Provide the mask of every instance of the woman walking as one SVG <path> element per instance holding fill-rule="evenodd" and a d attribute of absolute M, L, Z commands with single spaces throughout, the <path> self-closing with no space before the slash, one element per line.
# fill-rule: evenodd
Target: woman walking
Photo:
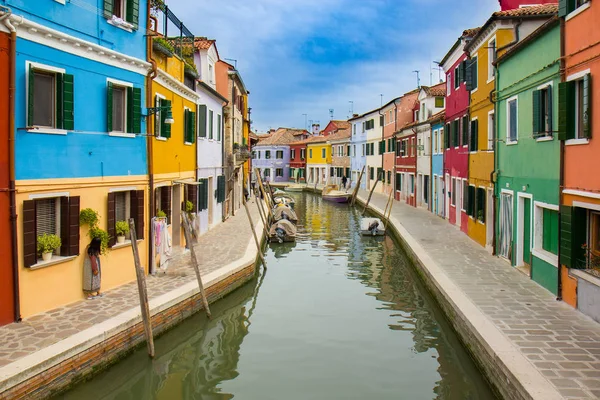
<path fill-rule="evenodd" d="M 84 260 L 83 281 L 83 290 L 86 295 L 87 300 L 92 300 L 98 297 L 104 296 L 100 293 L 101 279 L 101 265 L 100 261 L 101 245 L 101 240 L 98 238 L 93 238 L 88 247 L 87 251 L 87 255 Z M 95 291 L 96 295 L 93 295 Z"/>

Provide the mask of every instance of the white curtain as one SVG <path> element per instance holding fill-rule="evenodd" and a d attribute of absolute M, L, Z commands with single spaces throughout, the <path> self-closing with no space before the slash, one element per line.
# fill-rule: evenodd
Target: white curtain
<path fill-rule="evenodd" d="M 503 194 L 501 196 L 501 209 L 499 229 L 499 255 L 510 260 L 512 253 L 512 238 L 513 216 L 513 198 L 512 194 Z"/>

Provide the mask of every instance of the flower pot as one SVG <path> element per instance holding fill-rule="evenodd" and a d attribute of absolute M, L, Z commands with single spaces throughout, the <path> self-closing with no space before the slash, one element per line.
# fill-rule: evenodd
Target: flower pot
<path fill-rule="evenodd" d="M 52 252 L 48 252 L 46 253 L 42 253 L 42 260 L 45 261 L 50 261 L 52 257 L 53 253 Z"/>
<path fill-rule="evenodd" d="M 117 242 L 118 244 L 122 244 L 125 243 L 125 236 L 117 236 Z"/>

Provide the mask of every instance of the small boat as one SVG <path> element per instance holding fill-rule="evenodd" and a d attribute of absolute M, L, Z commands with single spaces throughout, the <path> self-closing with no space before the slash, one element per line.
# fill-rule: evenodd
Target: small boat
<path fill-rule="evenodd" d="M 362 218 L 361 223 L 360 230 L 362 235 L 367 236 L 385 236 L 385 228 L 383 222 L 378 218 Z"/>
<path fill-rule="evenodd" d="M 276 189 L 273 194 L 275 196 L 279 196 L 286 195 L 286 192 L 285 191 L 280 189 Z"/>
<path fill-rule="evenodd" d="M 278 196 L 275 196 L 273 199 L 276 205 L 283 204 L 292 207 L 292 209 L 295 204 L 295 200 L 291 197 L 287 195 L 282 195 Z"/>
<path fill-rule="evenodd" d="M 270 242 L 276 242 L 280 243 L 287 242 L 295 242 L 297 229 L 295 225 L 291 222 L 287 220 L 283 219 L 278 221 L 271 225 L 269 232 L 269 236 Z"/>
<path fill-rule="evenodd" d="M 287 220 L 295 224 L 298 222 L 298 218 L 296 214 L 292 208 L 286 205 L 280 204 L 273 208 L 273 212 L 274 220 L 277 221 L 283 220 Z"/>
<path fill-rule="evenodd" d="M 287 186 L 286 189 L 287 192 L 302 192 L 303 190 L 303 186 L 299 185 L 289 185 L 291 186 Z"/>
<path fill-rule="evenodd" d="M 349 200 L 352 194 L 340 191 L 338 185 L 331 184 L 326 186 L 325 186 L 322 192 L 322 198 L 325 200 L 334 202 L 339 203 L 347 203 Z"/>

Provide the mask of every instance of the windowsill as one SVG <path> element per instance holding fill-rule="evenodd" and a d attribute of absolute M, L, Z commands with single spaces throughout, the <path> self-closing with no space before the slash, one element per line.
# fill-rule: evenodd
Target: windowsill
<path fill-rule="evenodd" d="M 569 146 L 578 145 L 585 145 L 589 144 L 589 139 L 585 138 L 582 138 L 578 139 L 570 139 L 565 141 L 565 145 Z"/>
<path fill-rule="evenodd" d="M 155 136 L 156 140 L 163 141 L 167 141 L 167 138 L 163 137 L 156 137 Z"/>
<path fill-rule="evenodd" d="M 514 145 L 518 144 L 518 140 L 516 141 L 506 141 L 506 144 L 507 146 Z"/>
<path fill-rule="evenodd" d="M 122 132 L 109 132 L 109 136 L 114 137 L 131 138 L 135 138 L 136 136 L 135 134 Z"/>
<path fill-rule="evenodd" d="M 544 142 L 553 141 L 554 137 L 552 136 L 543 136 L 536 139 L 536 142 Z"/>
<path fill-rule="evenodd" d="M 194 144 L 190 142 L 184 142 L 184 145 L 188 146 L 192 146 Z"/>
<path fill-rule="evenodd" d="M 484 224 L 486 223 L 479 220 L 477 220 L 477 224 L 478 223 L 482 225 L 486 225 Z"/>
<path fill-rule="evenodd" d="M 492 77 L 487 79 L 489 80 L 486 81 L 486 84 L 488 84 L 495 80 L 495 76 Z"/>
<path fill-rule="evenodd" d="M 133 25 L 125 21 L 121 22 L 116 22 L 115 20 L 111 19 L 107 19 L 107 23 L 111 25 L 124 30 L 131 33 L 132 31 L 133 33 Z"/>
<path fill-rule="evenodd" d="M 112 246 L 110 250 L 114 250 L 131 246 L 131 240 L 125 240 L 125 242 L 123 243 L 118 243 Z M 142 239 L 138 239 L 137 242 L 138 243 L 142 242 L 144 240 Z"/>
<path fill-rule="evenodd" d="M 478 87 L 473 89 L 472 89 L 470 93 L 473 94 L 477 92 L 478 91 Z"/>
<path fill-rule="evenodd" d="M 558 256 L 543 249 L 537 248 L 533 248 L 531 251 L 533 255 L 542 260 L 556 267 L 558 266 Z"/>
<path fill-rule="evenodd" d="M 598 278 L 588 273 L 584 270 L 569 268 L 569 273 L 570 275 L 574 275 L 596 286 L 600 287 L 600 278 Z"/>
<path fill-rule="evenodd" d="M 592 1 L 588 2 L 579 7 L 578 8 L 567 15 L 565 21 L 568 21 L 581 13 L 586 10 L 591 6 L 591 2 Z"/>
<path fill-rule="evenodd" d="M 33 270 L 41 269 L 47 267 L 58 264 L 67 262 L 75 259 L 78 256 L 70 256 L 66 257 L 62 256 L 57 256 L 53 255 L 51 260 L 50 261 L 46 261 L 40 260 L 35 264 L 29 267 L 28 269 Z"/>
<path fill-rule="evenodd" d="M 67 135 L 68 130 L 43 127 L 34 127 L 32 128 L 27 128 L 26 131 L 30 133 L 48 134 L 59 135 Z"/>
<path fill-rule="evenodd" d="M 60 4 L 65 5 L 65 0 L 55 0 L 56 2 Z"/>

